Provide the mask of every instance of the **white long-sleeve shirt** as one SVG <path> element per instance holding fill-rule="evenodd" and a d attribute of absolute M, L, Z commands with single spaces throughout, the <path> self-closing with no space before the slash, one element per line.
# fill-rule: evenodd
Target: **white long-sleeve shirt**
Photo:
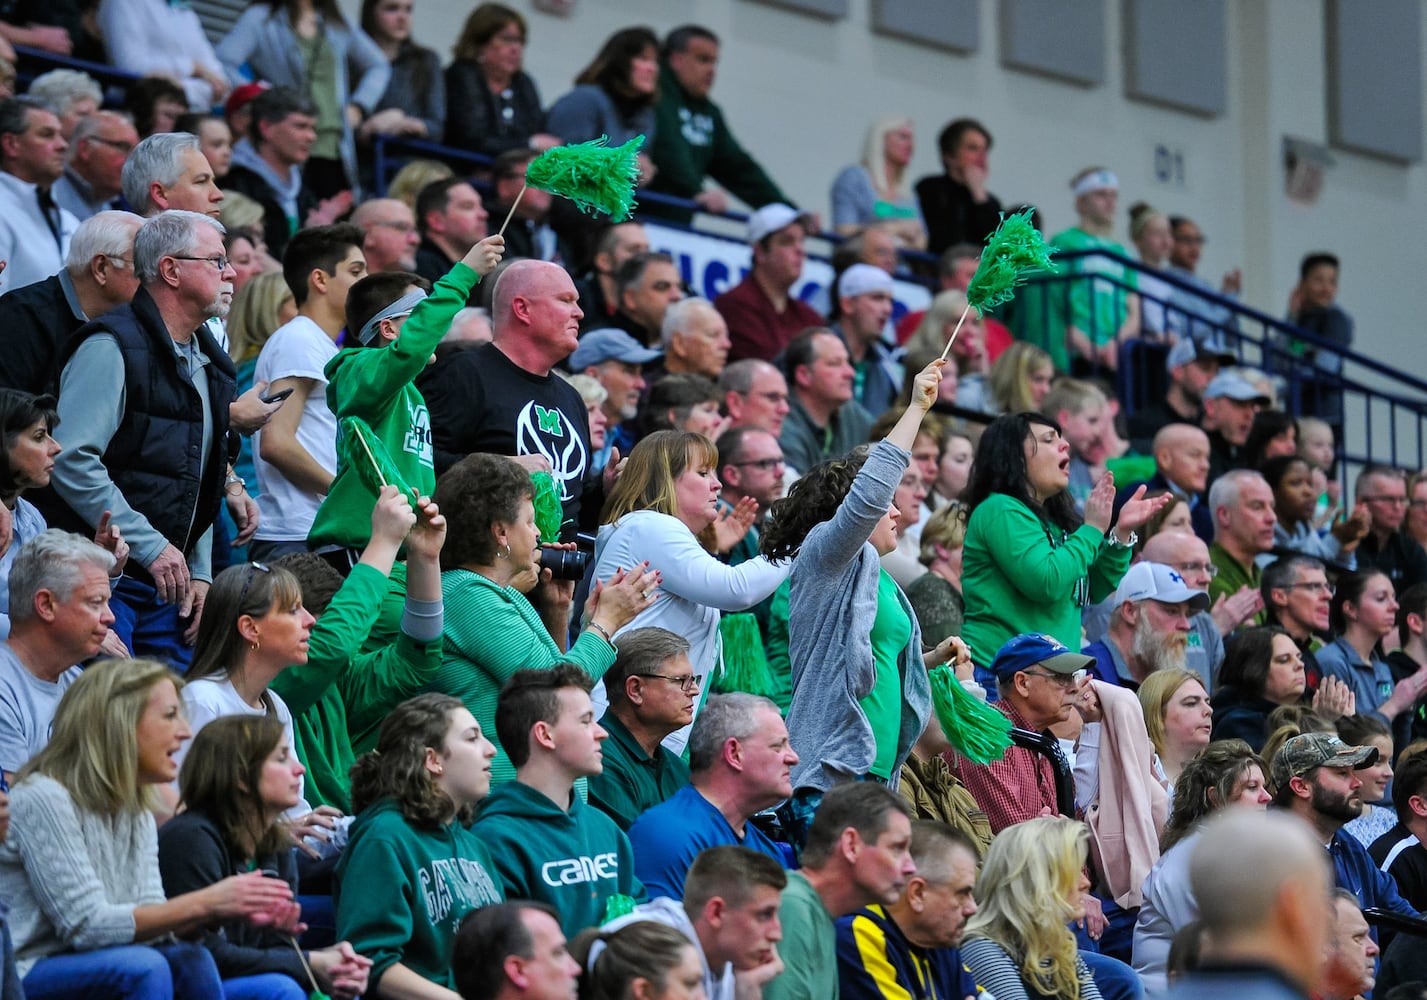
<path fill-rule="evenodd" d="M 101 0 L 98 19 L 111 62 L 121 69 L 143 75 L 164 75 L 178 80 L 183 87 L 192 110 L 207 110 L 215 102 L 211 84 L 195 75 L 202 66 L 221 78 L 226 73 L 206 35 L 196 12 L 187 6 L 172 5 L 162 0 Z"/>

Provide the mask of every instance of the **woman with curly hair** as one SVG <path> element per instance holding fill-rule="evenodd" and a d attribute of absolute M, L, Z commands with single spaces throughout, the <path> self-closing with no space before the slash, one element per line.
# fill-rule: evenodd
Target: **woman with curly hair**
<path fill-rule="evenodd" d="M 881 565 L 880 557 L 897 547 L 895 528 L 900 515 L 893 498 L 911 459 L 910 451 L 925 413 L 936 398 L 944 361 L 935 359 L 918 376 L 912 402 L 888 434 L 864 456 L 837 459 L 816 465 L 794 484 L 787 497 L 775 503 L 761 539 L 762 553 L 774 561 L 792 560 L 789 600 L 789 651 L 794 689 L 787 727 L 800 760 L 793 770 L 792 820 L 801 833 L 826 790 L 841 782 L 865 779 L 892 782 L 926 725 L 932 704 L 926 670 L 950 659 L 950 640 L 923 656 L 920 627 L 905 594 Z"/>
<path fill-rule="evenodd" d="M 694 675 L 715 678 L 722 671 L 721 612 L 745 611 L 772 595 L 789 571 L 760 557 L 730 567 L 713 554 L 736 545 L 751 524 L 757 505 L 742 506 L 729 515 L 721 515 L 717 505 L 721 485 L 717 477 L 718 453 L 711 439 L 693 432 L 665 430 L 650 434 L 635 446 L 603 509 L 596 550 L 596 578 L 622 567 L 657 561 L 661 580 L 651 599 L 625 627 L 631 629 L 659 626 L 684 637 L 690 642 L 689 659 Z M 689 726 L 667 736 L 662 744 L 675 754 L 683 752 Z M 594 693 L 597 714 L 607 705 L 602 685 Z"/>
<path fill-rule="evenodd" d="M 964 639 L 970 647 L 978 681 L 989 689 L 994 678 L 987 668 L 1005 641 L 1024 633 L 1046 633 L 1070 648 L 1080 648 L 1082 609 L 1110 597 L 1128 568 L 1137 529 L 1169 501 L 1167 496 L 1148 501 L 1143 484 L 1125 504 L 1113 526 L 1115 489 L 1111 473 L 1099 477 L 1086 501 L 1083 522 L 1069 492 L 1070 447 L 1056 421 L 1039 413 L 1024 412 L 996 418 L 981 435 L 965 500 L 969 513 L 963 561 Z"/>
<path fill-rule="evenodd" d="M 372 961 L 369 995 L 451 1000 L 455 997 L 451 957 L 457 927 L 468 913 L 504 899 L 501 882 L 483 842 L 468 830 L 476 804 L 490 792 L 490 762 L 497 752 L 474 717 L 456 697 L 427 693 L 397 705 L 383 724 L 376 750 L 359 758 L 352 772 L 353 803 L 358 814 L 337 872 L 336 904 L 339 936 Z"/>
<path fill-rule="evenodd" d="M 1135 927 L 1133 946 L 1134 966 L 1149 990 L 1165 988 L 1167 955 L 1177 932 L 1200 916 L 1189 883 L 1189 860 L 1203 822 L 1212 813 L 1231 806 L 1265 810 L 1271 800 L 1265 784 L 1266 762 L 1241 739 L 1213 741 L 1185 766 L 1178 779 L 1171 811 L 1160 840 L 1161 856 L 1144 882 L 1142 903 Z"/>
<path fill-rule="evenodd" d="M 575 664 L 597 681 L 615 661 L 614 635 L 654 602 L 659 573 L 631 559 L 607 570 L 596 567 L 596 583 L 585 606 L 585 626 L 571 643 L 570 617 L 575 581 L 554 579 L 551 570 L 542 567 L 539 534 L 534 519 L 534 488 L 530 475 L 511 458 L 477 452 L 456 464 L 439 478 L 434 499 L 447 512 L 448 532 L 441 556 L 444 615 L 442 663 L 429 688 L 459 698 L 474 715 L 487 737 L 500 749 L 494 722 L 499 689 L 519 670 L 548 668 L 563 660 Z M 492 771 L 496 784 L 515 777 L 508 756 L 500 755 Z"/>
<path fill-rule="evenodd" d="M 978 912 L 968 921 L 960 954 L 978 983 L 1000 1000 L 1027 1000 L 1031 997 L 1055 997 L 1061 1000 L 1099 1000 L 1101 994 L 1080 954 L 1069 922 L 1084 918 L 1083 898 L 1091 883 L 1084 873 L 1090 837 L 1084 824 L 1064 817 L 1041 817 L 1008 827 L 991 843 L 977 885 Z"/>

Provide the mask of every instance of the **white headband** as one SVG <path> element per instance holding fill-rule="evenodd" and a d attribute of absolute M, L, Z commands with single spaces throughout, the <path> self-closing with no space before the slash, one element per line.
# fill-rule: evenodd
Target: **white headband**
<path fill-rule="evenodd" d="M 427 298 L 427 293 L 418 288 L 407 293 L 377 313 L 366 322 L 357 334 L 358 342 L 368 346 L 376 336 L 381 321 L 399 316 L 409 315 L 419 303 Z"/>
<path fill-rule="evenodd" d="M 1117 176 L 1111 170 L 1101 169 L 1089 173 L 1071 186 L 1075 197 L 1094 191 L 1104 189 L 1114 189 L 1118 190 L 1119 184 Z"/>

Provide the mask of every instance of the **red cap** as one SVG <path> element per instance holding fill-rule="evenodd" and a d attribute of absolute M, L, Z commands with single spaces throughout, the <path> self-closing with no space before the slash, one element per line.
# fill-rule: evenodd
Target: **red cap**
<path fill-rule="evenodd" d="M 271 84 L 266 81 L 254 81 L 234 88 L 227 99 L 225 106 L 225 115 L 230 118 L 240 110 L 249 102 L 265 91 L 271 89 Z"/>

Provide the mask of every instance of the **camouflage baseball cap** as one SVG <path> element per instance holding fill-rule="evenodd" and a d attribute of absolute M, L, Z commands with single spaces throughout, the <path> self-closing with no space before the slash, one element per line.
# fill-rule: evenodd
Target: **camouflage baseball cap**
<path fill-rule="evenodd" d="M 1320 766 L 1360 769 L 1372 766 L 1378 760 L 1379 750 L 1372 746 L 1351 747 L 1335 735 L 1326 733 L 1306 733 L 1288 739 L 1275 755 L 1271 763 L 1271 778 L 1275 788 L 1283 788 L 1293 776 L 1301 776 Z"/>

